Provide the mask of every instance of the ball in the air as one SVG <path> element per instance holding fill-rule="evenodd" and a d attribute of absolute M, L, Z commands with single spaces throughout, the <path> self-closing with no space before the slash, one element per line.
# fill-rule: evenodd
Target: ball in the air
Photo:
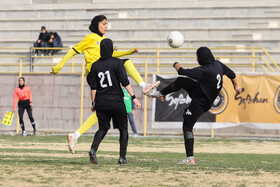
<path fill-rule="evenodd" d="M 169 46 L 173 48 L 177 48 L 181 46 L 184 42 L 184 36 L 178 31 L 173 31 L 171 32 L 170 32 L 167 38 L 167 42 Z"/>

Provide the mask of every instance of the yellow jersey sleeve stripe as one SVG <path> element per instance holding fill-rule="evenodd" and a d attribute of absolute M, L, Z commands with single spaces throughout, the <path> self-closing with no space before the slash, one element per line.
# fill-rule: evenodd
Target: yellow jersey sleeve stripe
<path fill-rule="evenodd" d="M 81 53 L 87 49 L 88 49 L 91 43 L 93 42 L 92 39 L 91 35 L 88 35 L 84 37 L 83 40 L 73 47 L 74 48 L 76 52 Z"/>
<path fill-rule="evenodd" d="M 73 47 L 72 49 L 78 54 L 81 54 Z"/>

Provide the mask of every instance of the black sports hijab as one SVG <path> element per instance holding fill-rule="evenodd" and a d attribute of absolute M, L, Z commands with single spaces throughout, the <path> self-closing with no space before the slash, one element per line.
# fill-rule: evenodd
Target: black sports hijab
<path fill-rule="evenodd" d="M 20 81 L 18 80 L 23 79 L 24 83 L 23 85 L 20 85 L 19 83 L 19 88 L 22 89 L 23 89 L 24 85 L 25 87 L 25 81 L 24 77 L 21 77 L 17 80 Z"/>
<path fill-rule="evenodd" d="M 101 42 L 100 47 L 101 60 L 106 60 L 107 58 L 112 57 L 113 51 L 113 43 L 111 39 L 107 38 L 105 40 L 104 38 Z"/>
<path fill-rule="evenodd" d="M 102 15 L 98 15 L 96 16 L 92 19 L 91 24 L 89 27 L 89 30 L 94 33 L 95 33 L 102 37 L 104 35 L 102 34 L 101 34 L 98 28 L 99 21 L 100 22 L 101 22 L 105 19 L 107 20 L 106 16 Z"/>
<path fill-rule="evenodd" d="M 209 64 L 215 61 L 215 59 L 210 49 L 206 47 L 200 47 L 197 51 L 196 53 L 197 55 L 198 60 L 197 58 L 199 64 L 202 65 Z"/>

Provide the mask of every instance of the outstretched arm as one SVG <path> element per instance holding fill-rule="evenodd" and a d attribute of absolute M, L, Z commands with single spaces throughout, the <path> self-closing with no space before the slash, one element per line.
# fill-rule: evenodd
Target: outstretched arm
<path fill-rule="evenodd" d="M 53 74 L 57 74 L 63 67 L 67 61 L 77 54 L 75 50 L 73 48 L 68 51 L 68 52 L 60 61 L 55 67 L 52 67 L 52 72 L 49 73 Z"/>
<path fill-rule="evenodd" d="M 182 68 L 178 62 L 175 62 L 173 65 L 174 69 L 175 68 L 179 75 L 182 75 L 190 77 L 196 80 L 200 80 L 203 76 L 203 68 L 202 70 L 200 66 L 198 67 L 197 67 L 190 69 L 186 69 Z"/>
<path fill-rule="evenodd" d="M 90 37 L 90 35 L 86 35 L 88 36 L 84 37 L 82 41 L 76 45 L 71 49 L 69 51 L 56 66 L 52 68 L 52 74 L 56 74 L 60 71 L 67 61 L 77 54 L 77 53 L 79 54 L 81 53 L 88 48 L 93 41 Z"/>
<path fill-rule="evenodd" d="M 132 50 L 128 51 L 118 51 L 114 50 L 113 53 L 113 55 L 111 56 L 116 57 L 120 57 L 132 54 L 139 51 L 138 50 L 137 48 L 133 48 Z"/>
<path fill-rule="evenodd" d="M 176 70 L 178 72 L 181 67 L 179 63 L 177 62 L 176 61 L 173 65 L 173 66 Z"/>

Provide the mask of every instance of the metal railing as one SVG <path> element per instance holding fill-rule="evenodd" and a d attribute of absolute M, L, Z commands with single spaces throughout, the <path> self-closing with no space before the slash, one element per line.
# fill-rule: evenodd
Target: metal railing
<path fill-rule="evenodd" d="M 169 64 L 161 62 L 161 59 L 174 58 L 181 58 L 192 59 L 192 61 L 195 61 L 196 57 L 195 55 L 188 56 L 182 55 L 163 55 L 161 52 L 167 49 L 169 53 L 173 51 L 180 52 L 193 51 L 194 55 L 197 48 L 181 48 L 177 49 L 163 48 L 139 48 L 140 52 L 142 49 L 146 53 L 150 53 L 150 51 L 156 55 L 130 55 L 130 58 L 141 59 L 141 63 L 133 63 L 137 67 L 144 67 L 144 72 L 139 72 L 144 74 L 145 82 L 147 82 L 148 75 L 156 73 L 165 74 L 175 74 L 175 72 L 165 72 L 160 70 L 161 67 L 170 67 L 170 62 Z M 240 50 L 246 50 L 252 55 L 236 56 L 232 55 L 226 56 L 215 56 L 216 59 L 236 59 L 234 58 L 246 59 L 250 61 L 250 63 L 242 64 L 226 64 L 229 66 L 236 67 L 251 67 L 252 72 L 256 72 L 256 67 L 262 68 L 266 73 L 271 72 L 275 72 L 274 68 L 280 72 L 280 68 L 276 62 L 263 47 L 216 47 L 210 49 L 215 53 L 216 50 L 232 50 L 228 52 L 230 53 L 234 49 L 237 53 L 239 49 Z M 22 69 L 23 66 L 29 66 L 29 73 L 34 73 L 46 74 L 50 72 L 33 72 L 35 66 L 45 66 L 50 67 L 56 65 L 53 63 L 38 63 L 34 64 L 34 59 L 38 59 L 41 58 L 46 59 L 55 57 L 56 58 L 60 58 L 64 57 L 60 55 L 52 56 L 37 56 L 31 55 L 34 53 L 34 49 L 38 49 L 43 50 L 43 49 L 62 50 L 68 50 L 71 48 L 10 48 L 0 47 L 0 51 L 4 49 L 5 50 L 25 50 L 29 49 L 29 55 L 0 55 L 0 66 L 19 66 L 19 76 L 21 76 L 23 72 Z M 81 74 L 82 79 L 81 82 L 81 95 L 80 118 L 80 125 L 82 125 L 83 119 L 83 111 L 84 73 L 84 64 L 83 55 L 79 55 L 72 58 L 71 63 L 65 64 L 65 66 L 71 66 L 71 71 L 66 73 Z M 144 96 L 144 136 L 146 135 L 147 125 L 147 96 Z M 19 64 L 1 63 L 1 58 L 19 58 Z M 199 66 L 197 63 L 184 63 L 183 61 L 182 66 L 189 67 Z M 76 72 L 74 67 L 80 67 L 82 72 Z M 156 63 L 149 63 L 147 62 L 152 59 L 156 59 Z M 23 59 L 29 59 L 29 63 L 23 63 Z M 256 52 L 264 54 L 260 56 L 255 56 Z M 211 133 L 211 137 L 214 137 L 214 131 L 212 128 Z M 149 68 L 156 68 L 156 71 L 150 71 Z M 80 58 L 79 63 L 76 63 L 76 58 Z M 17 125 L 17 132 L 19 132 L 19 122 Z M 123 50 L 128 48 L 118 48 Z M 257 59 L 259 63 L 255 63 Z"/>
<path fill-rule="evenodd" d="M 265 73 L 271 72 L 280 71 L 280 67 L 267 51 L 267 50 L 262 47 L 213 47 L 215 48 L 210 48 L 214 54 L 219 52 L 221 50 L 229 50 L 227 51 L 223 51 L 224 54 L 229 53 L 235 52 L 240 53 L 245 53 L 248 55 L 215 55 L 215 59 L 241 59 L 247 62 L 245 63 L 224 63 L 231 67 L 250 67 L 252 72 L 256 72 L 257 67 L 261 68 Z M 189 59 L 193 62 L 196 62 L 196 57 L 195 52 L 197 48 L 180 48 L 176 49 L 168 48 L 140 48 L 138 49 L 144 53 L 137 53 L 128 57 L 132 59 L 138 59 L 133 61 L 136 67 L 145 67 L 145 60 L 148 60 L 148 67 L 155 67 L 157 71 L 150 71 L 147 73 L 173 73 L 171 72 L 162 72 L 161 67 L 171 66 L 161 61 L 168 59 Z M 37 59 L 43 59 L 62 58 L 64 55 L 46 56 L 34 56 L 34 50 L 68 50 L 71 48 L 36 48 L 32 47 L 28 48 L 16 47 L 0 47 L 0 53 L 2 49 L 3 50 L 23 50 L 25 53 L 25 55 L 0 55 L 0 66 L 20 66 L 21 63 L 1 63 L 1 59 L 6 58 L 16 58 L 24 61 L 21 65 L 24 66 L 29 66 L 29 72 L 34 72 L 34 67 L 38 67 L 42 66 L 46 67 L 50 67 L 56 65 L 53 63 L 43 63 L 39 62 L 33 63 Z M 75 73 L 75 67 L 81 67 L 82 63 L 82 59 L 84 55 L 76 55 L 71 59 L 71 64 L 68 63 L 64 66 L 71 66 L 71 71 L 68 73 Z M 181 62 L 182 65 L 188 67 L 193 67 L 198 65 L 195 63 L 185 62 Z M 192 55 L 178 55 L 178 53 L 190 53 L 192 50 Z M 174 55 L 165 55 L 166 52 L 176 54 Z M 126 50 L 129 48 L 118 48 L 118 50 Z M 148 53 L 153 55 L 142 55 Z M 257 56 L 256 57 L 256 53 L 262 54 Z M 42 73 L 49 73 L 47 72 L 39 72 Z M 157 61 L 153 63 L 150 61 Z M 22 67 L 18 68 L 22 70 Z"/>

